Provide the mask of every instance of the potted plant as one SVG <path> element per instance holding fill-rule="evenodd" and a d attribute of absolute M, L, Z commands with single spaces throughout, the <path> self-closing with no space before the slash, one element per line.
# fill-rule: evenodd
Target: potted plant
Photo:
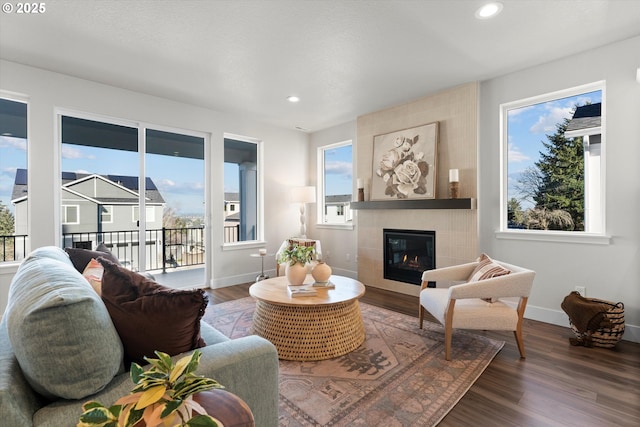
<path fill-rule="evenodd" d="M 99 426 L 104 427 L 129 427 L 143 425 L 147 427 L 166 426 L 195 427 L 223 427 L 222 423 L 206 413 L 205 409 L 193 399 L 194 394 L 216 388 L 224 388 L 216 380 L 194 375 L 202 353 L 197 349 L 191 355 L 183 357 L 174 364 L 170 356 L 165 353 L 156 351 L 157 359 L 144 357 L 146 361 L 151 364 L 151 368 L 145 372 L 138 364 L 132 363 L 130 371 L 131 379 L 136 385 L 130 394 L 117 400 L 114 405 L 108 408 L 96 401 L 85 402 L 77 427 Z"/>
<path fill-rule="evenodd" d="M 293 285 L 300 285 L 303 283 L 306 276 L 306 264 L 311 261 L 315 252 L 314 246 L 305 246 L 294 243 L 286 248 L 280 256 L 279 262 L 286 262 L 285 274 L 289 283 Z"/>

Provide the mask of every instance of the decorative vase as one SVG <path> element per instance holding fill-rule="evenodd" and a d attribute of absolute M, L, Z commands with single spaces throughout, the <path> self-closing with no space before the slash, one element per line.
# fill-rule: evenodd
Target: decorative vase
<path fill-rule="evenodd" d="M 319 261 L 312 269 L 311 273 L 313 277 L 316 282 L 328 282 L 331 275 L 332 271 L 331 267 L 327 264 L 321 261 Z"/>
<path fill-rule="evenodd" d="M 294 285 L 302 285 L 306 277 L 307 271 L 306 266 L 300 263 L 296 263 L 292 265 L 288 262 L 285 269 L 285 274 L 289 284 Z"/>

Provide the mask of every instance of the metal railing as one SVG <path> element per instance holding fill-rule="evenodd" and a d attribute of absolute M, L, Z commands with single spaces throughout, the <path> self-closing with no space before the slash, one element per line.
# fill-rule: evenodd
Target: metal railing
<path fill-rule="evenodd" d="M 204 264 L 204 227 L 186 227 L 184 228 L 167 228 L 146 230 L 144 242 L 146 257 L 145 271 L 159 270 L 166 271 L 166 269 Z M 141 270 L 139 255 L 139 234 L 137 230 L 128 230 L 124 231 L 67 233 L 62 235 L 62 246 L 89 249 L 95 249 L 100 242 L 105 244 L 124 266 L 135 271 Z"/>
<path fill-rule="evenodd" d="M 146 270 L 165 270 L 169 267 L 187 266 L 204 264 L 204 227 L 187 227 L 185 228 L 167 228 L 146 230 L 145 237 L 145 244 L 147 248 L 147 263 Z M 136 270 L 140 269 L 138 258 L 139 235 L 137 230 L 125 230 L 123 231 L 66 233 L 62 235 L 62 247 L 73 247 L 89 249 L 94 249 L 100 243 L 104 243 L 125 266 Z M 28 235 L 0 235 L 0 262 L 23 260 L 27 254 Z M 230 243 L 239 241 L 240 225 L 224 226 L 224 243 Z"/>
<path fill-rule="evenodd" d="M 26 255 L 27 241 L 28 235 L 0 235 L 0 262 L 13 261 L 23 260 Z"/>

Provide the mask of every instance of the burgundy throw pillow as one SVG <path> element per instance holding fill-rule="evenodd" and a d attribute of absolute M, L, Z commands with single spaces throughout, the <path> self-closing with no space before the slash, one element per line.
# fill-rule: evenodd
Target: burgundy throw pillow
<path fill-rule="evenodd" d="M 161 351 L 173 356 L 206 345 L 200 334 L 200 322 L 209 301 L 204 290 L 181 290 L 165 287 L 142 275 L 126 269 L 100 256 L 97 260 L 105 267 L 102 279 L 102 297 L 116 329 L 123 343 L 125 355 L 125 362 L 145 363 L 143 357 L 155 357 L 154 351 Z"/>
<path fill-rule="evenodd" d="M 95 251 L 86 249 L 74 248 L 70 248 L 68 247 L 64 249 L 69 256 L 75 268 L 78 272 L 82 273 L 92 259 L 96 259 L 101 256 L 106 258 L 115 263 L 120 264 L 118 259 L 113 255 L 105 245 L 102 242 L 96 249 Z"/>

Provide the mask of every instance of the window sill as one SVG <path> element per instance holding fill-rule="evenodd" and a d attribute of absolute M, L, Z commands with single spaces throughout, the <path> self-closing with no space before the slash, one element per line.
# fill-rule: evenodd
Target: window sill
<path fill-rule="evenodd" d="M 497 239 L 512 240 L 541 241 L 547 242 L 570 243 L 609 245 L 611 241 L 611 237 L 603 234 L 587 233 L 580 232 L 544 231 L 527 230 L 527 231 L 516 230 L 510 231 L 497 231 L 495 235 Z"/>
<path fill-rule="evenodd" d="M 351 230 L 355 229 L 353 223 L 345 224 L 330 224 L 323 223 L 319 224 L 316 224 L 316 228 L 321 229 L 328 229 L 347 230 Z"/>
<path fill-rule="evenodd" d="M 242 242 L 226 243 L 222 245 L 222 250 L 225 251 L 241 250 L 248 249 L 258 248 L 262 248 L 266 247 L 266 242 L 262 241 L 244 241 Z"/>

